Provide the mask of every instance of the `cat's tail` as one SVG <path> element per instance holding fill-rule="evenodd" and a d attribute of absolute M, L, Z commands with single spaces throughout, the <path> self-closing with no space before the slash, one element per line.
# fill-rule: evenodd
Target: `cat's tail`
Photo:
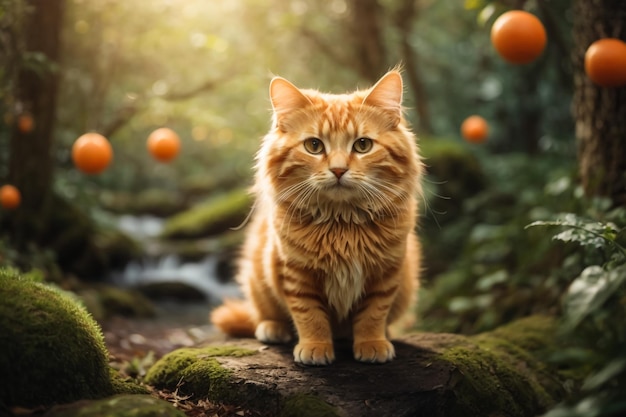
<path fill-rule="evenodd" d="M 223 304 L 212 311 L 210 315 L 210 321 L 219 329 L 226 334 L 233 337 L 254 337 L 256 328 L 256 324 L 251 312 L 251 307 L 247 302 L 240 300 L 225 300 Z"/>

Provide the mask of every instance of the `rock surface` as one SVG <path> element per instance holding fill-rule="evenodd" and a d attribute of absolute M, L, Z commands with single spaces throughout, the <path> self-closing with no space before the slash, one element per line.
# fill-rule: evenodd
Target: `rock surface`
<path fill-rule="evenodd" d="M 253 340 L 234 340 L 223 344 L 177 350 L 165 356 L 150 369 L 145 381 L 159 388 L 175 390 L 198 399 L 202 398 L 241 405 L 268 415 L 409 416 L 535 416 L 561 399 L 565 393 L 564 385 L 566 378 L 541 361 L 543 355 L 557 349 L 553 340 L 554 323 L 551 319 L 534 317 L 520 321 L 492 332 L 470 337 L 448 334 L 417 333 L 394 341 L 397 357 L 393 362 L 382 365 L 363 364 L 353 360 L 350 345 L 339 343 L 336 347 L 337 361 L 328 367 L 307 367 L 293 363 L 291 346 L 265 346 Z"/>

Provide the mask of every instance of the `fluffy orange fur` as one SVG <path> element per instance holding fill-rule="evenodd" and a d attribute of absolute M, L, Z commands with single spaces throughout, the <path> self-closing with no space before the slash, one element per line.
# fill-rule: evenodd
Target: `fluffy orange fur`
<path fill-rule="evenodd" d="M 294 354 L 295 361 L 315 365 L 330 364 L 334 359 L 333 338 L 350 337 L 353 341 L 354 358 L 367 362 L 387 362 L 395 356 L 394 347 L 387 337 L 387 326 L 400 318 L 415 303 L 420 266 L 420 248 L 416 237 L 417 199 L 421 192 L 420 182 L 423 168 L 417 150 L 416 139 L 407 126 L 402 113 L 402 76 L 395 69 L 384 76 L 370 89 L 342 95 L 324 94 L 314 90 L 301 90 L 283 78 L 276 77 L 270 83 L 270 96 L 274 111 L 272 128 L 265 137 L 257 159 L 255 187 L 256 202 L 239 265 L 237 278 L 247 298 L 242 302 L 229 301 L 212 312 L 211 321 L 225 333 L 235 336 L 253 336 L 265 343 L 285 343 L 297 338 Z"/>

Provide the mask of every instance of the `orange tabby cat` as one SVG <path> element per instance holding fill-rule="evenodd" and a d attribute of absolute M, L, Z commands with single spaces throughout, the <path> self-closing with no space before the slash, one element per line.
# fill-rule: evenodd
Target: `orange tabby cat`
<path fill-rule="evenodd" d="M 255 191 L 256 203 L 239 266 L 238 279 L 247 298 L 244 302 L 229 301 L 212 312 L 211 321 L 225 333 L 235 336 L 253 336 L 265 343 L 287 343 L 297 336 L 298 342 L 294 350 L 294 361 L 314 365 L 330 364 L 334 359 L 333 338 L 352 337 L 354 358 L 366 362 L 387 362 L 395 357 L 394 347 L 387 338 L 387 325 L 401 317 L 414 301 L 418 285 L 420 251 L 415 231 L 422 165 L 417 153 L 416 139 L 407 127 L 402 115 L 402 79 L 399 71 L 390 71 L 369 90 L 343 95 L 324 94 L 313 90 L 301 90 L 283 78 L 276 77 L 270 83 L 270 95 L 274 113 L 272 129 L 264 140 L 257 158 Z"/>

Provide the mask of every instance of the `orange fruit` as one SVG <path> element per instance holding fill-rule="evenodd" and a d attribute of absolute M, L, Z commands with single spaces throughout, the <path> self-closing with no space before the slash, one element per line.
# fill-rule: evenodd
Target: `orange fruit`
<path fill-rule="evenodd" d="M 172 130 L 166 127 L 157 129 L 150 134 L 147 140 L 147 147 L 152 156 L 156 159 L 162 162 L 168 162 L 173 159 L 178 155 L 180 148 L 180 137 Z"/>
<path fill-rule="evenodd" d="M 72 150 L 72 158 L 76 167 L 83 172 L 89 174 L 98 174 L 105 170 L 111 161 L 113 156 L 112 148 L 108 140 L 103 136 L 97 133 L 86 133 L 78 138 L 73 145 Z"/>
<path fill-rule="evenodd" d="M 29 114 L 25 113 L 20 115 L 17 120 L 17 126 L 19 131 L 24 134 L 32 132 L 34 128 L 34 121 L 33 117 Z"/>
<path fill-rule="evenodd" d="M 484 118 L 480 116 L 476 115 L 472 115 L 464 120 L 461 126 L 461 133 L 464 139 L 471 143 L 481 143 L 485 141 L 487 137 L 489 132 L 489 128 L 488 124 Z"/>
<path fill-rule="evenodd" d="M 20 205 L 21 201 L 21 195 L 19 191 L 15 186 L 6 184 L 0 188 L 0 205 L 7 209 L 15 209 Z"/>
<path fill-rule="evenodd" d="M 538 18 L 532 14 L 521 10 L 513 10 L 504 13 L 497 18 L 491 29 L 491 40 L 492 44 L 500 56 L 507 61 L 514 64 L 526 64 L 536 59 L 544 50 L 547 40 L 546 32 L 544 26 Z"/>
<path fill-rule="evenodd" d="M 596 84 L 603 87 L 617 87 L 626 85 L 626 42 L 615 38 L 603 38 L 592 43 L 585 53 L 584 62 L 585 71 L 589 78 Z"/>

